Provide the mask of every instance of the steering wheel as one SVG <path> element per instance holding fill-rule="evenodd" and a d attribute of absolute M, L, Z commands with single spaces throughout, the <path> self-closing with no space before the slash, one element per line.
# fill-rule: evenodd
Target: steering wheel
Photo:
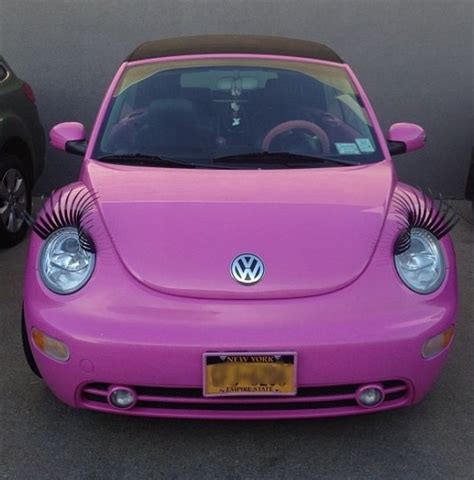
<path fill-rule="evenodd" d="M 304 120 L 290 120 L 279 124 L 272 128 L 265 136 L 262 143 L 262 148 L 264 151 L 268 151 L 271 144 L 278 136 L 286 132 L 297 129 L 305 130 L 310 132 L 314 135 L 317 136 L 320 142 L 323 154 L 330 153 L 330 142 L 328 136 L 320 126 L 312 122 Z"/>

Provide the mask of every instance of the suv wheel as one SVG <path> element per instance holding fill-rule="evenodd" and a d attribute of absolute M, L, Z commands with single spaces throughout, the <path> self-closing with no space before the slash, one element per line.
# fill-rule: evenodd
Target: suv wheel
<path fill-rule="evenodd" d="M 28 227 L 23 214 L 26 211 L 31 213 L 31 187 L 28 180 L 28 176 L 24 166 L 19 158 L 10 154 L 0 154 L 0 248 L 10 247 L 19 243 L 24 237 L 27 231 Z"/>

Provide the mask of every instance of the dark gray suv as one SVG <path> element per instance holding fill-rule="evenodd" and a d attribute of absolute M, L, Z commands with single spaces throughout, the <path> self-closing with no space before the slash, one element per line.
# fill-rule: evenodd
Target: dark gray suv
<path fill-rule="evenodd" d="M 31 193 L 33 185 L 41 173 L 44 165 L 45 142 L 44 131 L 40 122 L 33 92 L 30 86 L 25 82 L 17 77 L 1 55 L 0 58 L 0 248 L 12 246 L 20 242 L 26 233 L 27 225 L 22 212 L 31 210 Z"/>

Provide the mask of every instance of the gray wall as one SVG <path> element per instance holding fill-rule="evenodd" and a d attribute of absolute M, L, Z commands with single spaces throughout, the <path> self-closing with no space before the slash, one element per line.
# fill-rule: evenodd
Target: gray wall
<path fill-rule="evenodd" d="M 426 128 L 429 142 L 425 150 L 396 158 L 396 165 L 401 178 L 415 184 L 426 186 L 450 196 L 462 197 L 464 191 L 473 137 L 473 4 L 471 0 L 170 0 L 0 0 L 0 48 L 19 75 L 29 80 L 35 91 L 46 130 L 59 121 L 78 120 L 90 128 L 105 90 L 120 62 L 134 47 L 146 40 L 185 34 L 208 33 L 258 33 L 290 36 L 318 40 L 331 46 L 355 69 L 372 100 L 384 129 L 397 120 L 418 122 Z M 48 149 L 47 166 L 37 188 L 40 193 L 76 179 L 80 164 L 78 158 Z"/>

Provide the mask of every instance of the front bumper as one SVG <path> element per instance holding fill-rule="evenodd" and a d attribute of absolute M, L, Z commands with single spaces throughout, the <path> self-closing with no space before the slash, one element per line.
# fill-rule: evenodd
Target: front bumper
<path fill-rule="evenodd" d="M 41 287 L 25 297 L 25 313 L 27 332 L 35 327 L 66 344 L 72 353 L 68 362 L 61 363 L 46 357 L 33 346 L 33 354 L 42 376 L 54 394 L 68 405 L 96 410 L 135 415 L 205 418 L 290 418 L 328 416 L 362 413 L 410 405 L 421 400 L 435 381 L 446 358 L 449 347 L 432 359 L 422 359 L 421 350 L 423 342 L 454 324 L 456 303 L 439 297 L 430 302 L 389 304 L 358 296 L 355 287 L 320 297 L 285 300 L 227 301 L 189 299 L 163 295 L 135 284 L 133 295 L 119 289 L 105 293 L 90 289 L 89 293 L 80 292 L 61 305 Z M 203 398 L 202 393 L 202 358 L 204 353 L 225 351 L 294 351 L 298 353 L 297 397 Z M 135 407 L 124 412 L 106 403 L 107 388 L 112 385 L 134 386 L 141 398 Z M 355 391 L 361 384 L 378 383 L 385 387 L 386 401 L 372 409 L 361 408 L 355 401 Z"/>

